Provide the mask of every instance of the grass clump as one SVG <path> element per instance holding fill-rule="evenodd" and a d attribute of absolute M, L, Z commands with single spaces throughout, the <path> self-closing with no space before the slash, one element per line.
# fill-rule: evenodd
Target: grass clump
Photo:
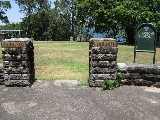
<path fill-rule="evenodd" d="M 123 77 L 123 74 L 121 73 L 117 73 L 116 76 L 116 80 L 105 80 L 102 86 L 102 89 L 105 90 L 112 90 L 118 87 L 120 87 L 121 81 Z"/>

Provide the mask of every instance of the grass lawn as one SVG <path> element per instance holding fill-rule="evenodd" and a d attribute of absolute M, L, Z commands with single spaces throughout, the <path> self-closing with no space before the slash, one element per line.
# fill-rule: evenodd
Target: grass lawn
<path fill-rule="evenodd" d="M 35 50 L 35 63 L 36 75 L 36 79 L 43 80 L 55 80 L 59 79 L 64 80 L 87 80 L 88 78 L 89 65 L 88 60 L 88 49 L 89 47 L 88 42 L 74 42 L 58 41 L 54 42 L 50 41 L 36 41 L 34 42 Z M 118 48 L 119 49 L 118 56 L 118 62 L 131 63 L 133 62 L 133 46 L 121 45 L 119 45 Z M 152 64 L 153 53 L 137 53 L 137 63 L 150 64 Z M 156 60 L 156 64 L 160 64 L 160 48 L 157 48 Z"/>
<path fill-rule="evenodd" d="M 134 46 L 123 45 L 119 45 L 118 48 L 118 62 L 129 63 L 133 63 L 134 55 Z M 153 64 L 153 55 L 154 55 L 153 53 L 141 52 L 137 52 L 136 55 L 136 63 L 145 64 Z M 156 51 L 156 59 L 155 64 L 156 64 L 160 65 L 160 48 L 157 48 Z"/>
<path fill-rule="evenodd" d="M 89 65 L 88 60 L 88 42 L 66 42 L 63 41 L 59 42 L 34 42 L 35 50 L 35 58 L 36 78 L 39 79 L 48 79 L 46 80 L 60 79 L 67 80 L 65 79 L 74 80 L 87 80 L 88 78 Z M 133 61 L 133 46 L 121 45 L 118 46 L 119 49 L 118 56 L 118 62 L 132 63 Z M 152 64 L 152 62 L 153 54 L 149 53 L 137 53 L 137 59 L 136 59 L 138 63 Z M 158 47 L 157 52 L 156 59 L 156 63 L 160 64 L 160 56 L 157 56 L 160 54 L 160 50 Z"/>
<path fill-rule="evenodd" d="M 89 71 L 88 64 L 88 43 L 86 42 L 63 42 L 65 41 L 57 42 L 52 42 L 48 41 L 50 42 L 34 42 L 35 50 L 35 58 L 36 78 L 39 79 L 48 79 L 46 80 L 60 79 L 67 80 L 65 79 L 74 80 L 84 80 L 88 79 L 88 69 Z"/>

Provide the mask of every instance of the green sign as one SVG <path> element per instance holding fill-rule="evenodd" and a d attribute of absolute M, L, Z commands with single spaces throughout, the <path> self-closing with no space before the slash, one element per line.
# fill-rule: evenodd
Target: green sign
<path fill-rule="evenodd" d="M 154 64 L 155 62 L 155 55 L 156 51 L 157 35 L 157 31 L 155 27 L 151 24 L 143 24 L 141 25 L 137 28 L 137 29 L 135 33 L 135 42 L 134 57 L 134 61 L 135 63 L 136 53 L 137 52 L 147 52 L 154 53 L 153 62 Z"/>
<path fill-rule="evenodd" d="M 144 24 L 140 26 L 139 26 L 136 32 L 136 48 L 137 50 L 141 50 L 154 51 L 156 46 L 157 36 L 157 32 L 155 27 L 151 24 Z"/>

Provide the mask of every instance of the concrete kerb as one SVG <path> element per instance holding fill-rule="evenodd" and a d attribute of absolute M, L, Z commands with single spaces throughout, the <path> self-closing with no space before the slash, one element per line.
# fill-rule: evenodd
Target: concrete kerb
<path fill-rule="evenodd" d="M 33 87 L 37 87 L 38 86 L 43 88 L 49 86 L 50 81 L 54 82 L 53 83 L 53 85 L 60 87 L 65 86 L 72 87 L 83 86 L 83 82 L 86 80 L 36 80 L 36 82 L 31 86 Z"/>

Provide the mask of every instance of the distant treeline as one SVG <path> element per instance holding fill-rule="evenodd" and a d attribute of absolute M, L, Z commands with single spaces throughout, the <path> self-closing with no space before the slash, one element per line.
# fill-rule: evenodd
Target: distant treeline
<path fill-rule="evenodd" d="M 94 37 L 89 32 L 91 28 L 94 28 L 95 32 L 100 33 L 106 33 L 110 36 L 114 36 L 118 34 L 126 36 L 128 44 L 133 44 L 135 40 L 134 38 L 136 27 L 143 23 L 151 23 L 155 25 L 159 31 L 160 27 L 160 0 L 119 0 L 55 0 L 55 2 L 50 2 L 50 0 L 14 0 L 20 6 L 20 11 L 24 13 L 25 17 L 23 18 L 21 23 L 12 23 L 5 26 L 1 26 L 0 29 L 19 29 L 23 30 L 22 36 L 27 37 L 32 37 L 36 40 L 69 40 L 72 35 L 74 41 L 78 37 L 87 40 L 91 37 Z M 0 8 L 7 7 L 3 5 L 6 1 L 0 3 Z M 5 20 L 1 16 L 0 20 L 7 23 L 7 19 Z M 51 8 L 51 4 L 54 4 L 55 8 Z M 7 0 L 7 5 L 8 5 L 7 10 L 10 6 Z M 4 15 L 5 14 L 0 13 L 0 16 Z M 6 11 L 2 9 L 5 12 Z"/>

